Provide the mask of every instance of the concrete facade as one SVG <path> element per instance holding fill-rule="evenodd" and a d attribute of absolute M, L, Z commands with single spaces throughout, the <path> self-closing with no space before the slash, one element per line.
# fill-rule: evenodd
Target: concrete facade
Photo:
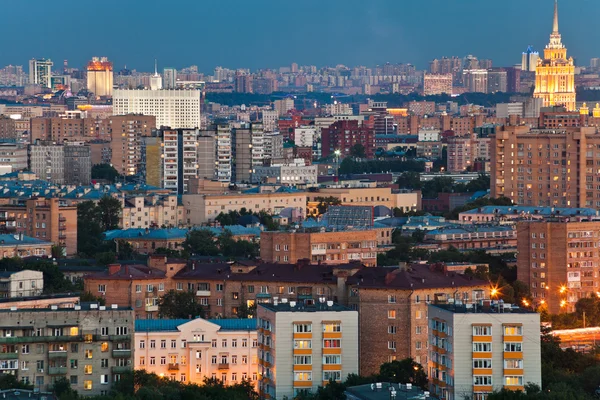
<path fill-rule="evenodd" d="M 0 273 L 0 298 L 6 298 L 23 297 L 36 296 L 42 294 L 44 283 L 42 271 L 25 270 L 14 272 L 8 271 Z"/>

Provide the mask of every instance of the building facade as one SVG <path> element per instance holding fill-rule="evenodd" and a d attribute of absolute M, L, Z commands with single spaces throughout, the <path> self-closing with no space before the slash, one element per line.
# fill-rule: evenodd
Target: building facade
<path fill-rule="evenodd" d="M 330 381 L 343 382 L 350 374 L 358 374 L 358 313 L 329 301 L 318 302 L 309 307 L 291 300 L 283 303 L 261 304 L 257 310 L 257 319 L 259 331 L 259 389 L 260 395 L 267 399 L 293 398 L 303 391 L 316 392 L 319 386 L 324 386 Z"/>
<path fill-rule="evenodd" d="M 121 374 L 132 370 L 132 357 L 133 313 L 130 309 L 113 306 L 102 306 L 93 304 L 84 306 L 77 305 L 72 308 L 61 308 L 57 307 L 30 309 L 0 310 L 0 314 L 5 328 L 0 339 L 0 371 L 17 375 L 17 380 L 34 385 L 38 388 L 51 389 L 53 383 L 62 378 L 67 379 L 72 387 L 82 395 L 95 395 L 108 394 L 113 384 L 119 381 Z"/>
<path fill-rule="evenodd" d="M 61 185 L 89 185 L 91 181 L 91 152 L 90 147 L 82 144 L 36 144 L 30 146 L 30 165 L 31 171 L 37 175 L 40 179 Z"/>
<path fill-rule="evenodd" d="M 87 66 L 87 89 L 96 96 L 101 97 L 112 96 L 113 86 L 113 64 L 109 61 L 107 57 L 93 57 Z"/>
<path fill-rule="evenodd" d="M 544 50 L 544 57 L 539 59 L 535 71 L 536 79 L 533 97 L 543 99 L 543 106 L 548 107 L 558 105 L 564 106 L 569 111 L 576 111 L 575 67 L 573 57 L 567 58 L 567 49 L 562 42 L 561 34 L 559 33 L 558 12 L 558 2 L 555 2 L 553 26 L 553 30 L 550 36 L 550 41 Z"/>
<path fill-rule="evenodd" d="M 202 385 L 205 379 L 218 379 L 226 385 L 240 383 L 247 380 L 252 381 L 257 387 L 258 377 L 258 345 L 256 319 L 227 319 L 207 320 L 198 318 L 187 320 L 135 320 L 135 360 L 134 365 L 136 370 L 145 370 L 150 373 L 184 383 L 190 383 Z"/>
<path fill-rule="evenodd" d="M 488 300 L 480 304 L 476 303 L 437 305 L 431 304 L 428 308 L 429 342 L 430 356 L 428 366 L 428 373 L 431 393 L 447 400 L 460 400 L 466 398 L 477 400 L 484 400 L 488 394 L 503 389 L 523 391 L 526 384 L 535 384 L 541 387 L 540 315 L 534 312 L 514 308 L 509 304 L 493 304 Z"/>
<path fill-rule="evenodd" d="M 453 87 L 452 85 L 453 81 L 452 74 L 425 74 L 423 78 L 423 95 L 425 96 L 446 94 L 451 96 Z"/>
<path fill-rule="evenodd" d="M 20 271 L 8 271 L 0 272 L 0 298 L 7 298 L 24 297 L 37 296 L 41 294 L 43 290 L 43 274 L 41 271 L 25 270 Z"/>
<path fill-rule="evenodd" d="M 373 158 L 375 150 L 375 129 L 363 124 L 356 120 L 339 120 L 327 128 L 323 128 L 321 133 L 322 147 L 321 149 L 322 157 L 335 157 L 338 150 L 341 158 L 346 157 L 351 155 L 351 151 L 354 146 L 358 144 L 363 145 L 366 158 Z"/>

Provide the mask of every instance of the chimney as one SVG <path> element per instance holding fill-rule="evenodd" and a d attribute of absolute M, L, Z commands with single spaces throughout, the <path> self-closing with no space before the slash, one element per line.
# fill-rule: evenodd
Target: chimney
<path fill-rule="evenodd" d="M 396 275 L 392 273 L 387 273 L 385 277 L 385 284 L 388 285 L 395 279 Z"/>
<path fill-rule="evenodd" d="M 113 275 L 120 271 L 121 267 L 121 265 L 119 264 L 109 264 L 108 267 L 109 275 Z"/>

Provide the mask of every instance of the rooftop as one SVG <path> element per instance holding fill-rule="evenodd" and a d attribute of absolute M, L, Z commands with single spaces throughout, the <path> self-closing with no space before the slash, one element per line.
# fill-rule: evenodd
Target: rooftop
<path fill-rule="evenodd" d="M 346 388 L 346 393 L 348 400 L 389 400 L 391 397 L 392 387 L 396 394 L 396 399 L 408 400 L 413 399 L 426 399 L 425 393 L 419 387 L 414 386 L 409 390 L 406 385 L 393 383 L 383 382 L 382 383 L 368 384 Z"/>
<path fill-rule="evenodd" d="M 23 235 L 23 236 L 8 234 L 0 234 L 0 246 L 7 245 L 5 246 L 24 245 L 50 245 L 52 242 L 45 241 L 35 238 L 28 236 Z"/>
<path fill-rule="evenodd" d="M 303 303 L 304 302 L 287 301 L 283 300 L 276 303 L 259 303 L 258 305 L 274 312 L 338 312 L 355 311 L 333 302 L 321 302 L 315 301 L 314 305 L 310 306 Z"/>
<path fill-rule="evenodd" d="M 475 303 L 445 304 L 432 304 L 430 305 L 453 313 L 462 314 L 470 313 L 475 314 L 501 314 L 505 313 L 516 314 L 536 314 L 535 311 L 523 308 L 516 304 L 504 303 L 501 299 L 500 301 L 490 300 L 481 300 Z"/>
<path fill-rule="evenodd" d="M 518 206 L 485 206 L 483 207 L 476 208 L 460 213 L 463 214 L 492 214 L 505 215 L 514 214 L 512 215 L 520 214 L 550 216 L 550 215 L 571 216 L 599 216 L 600 214 L 598 210 L 591 208 L 568 208 L 546 207 Z"/>
<path fill-rule="evenodd" d="M 60 307 L 52 308 L 53 306 L 46 308 L 17 308 L 16 310 L 6 309 L 0 309 L 0 313 L 23 312 L 64 312 L 87 311 L 99 311 L 103 312 L 106 311 L 128 311 L 133 309 L 130 307 L 121 307 L 117 305 L 111 305 L 101 306 L 96 303 L 81 303 L 74 308 L 68 307 Z"/>
<path fill-rule="evenodd" d="M 152 320 L 140 319 L 135 320 L 135 332 L 174 332 L 178 331 L 178 326 L 182 325 L 193 320 L 194 319 L 156 319 Z M 220 326 L 222 331 L 242 331 L 256 330 L 256 319 L 209 319 L 207 321 Z"/>

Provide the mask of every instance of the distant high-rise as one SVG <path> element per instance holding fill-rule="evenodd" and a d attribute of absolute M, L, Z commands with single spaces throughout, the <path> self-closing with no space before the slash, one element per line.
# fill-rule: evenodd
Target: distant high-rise
<path fill-rule="evenodd" d="M 30 84 L 36 84 L 46 88 L 52 88 L 51 76 L 53 63 L 50 59 L 31 59 L 29 62 L 29 80 Z"/>
<path fill-rule="evenodd" d="M 177 76 L 177 70 L 174 68 L 164 68 L 163 73 L 163 78 L 164 88 L 167 89 L 174 89 L 176 88 Z"/>
<path fill-rule="evenodd" d="M 91 156 L 90 147 L 85 145 L 59 144 L 36 144 L 30 146 L 30 168 L 39 178 L 56 184 L 75 185 L 89 185 L 91 180 Z"/>
<path fill-rule="evenodd" d="M 522 55 L 522 59 L 521 70 L 527 72 L 535 72 L 539 57 L 539 53 L 532 48 L 531 44 L 527 49 Z"/>
<path fill-rule="evenodd" d="M 154 91 L 154 90 L 158 90 L 163 89 L 162 77 L 161 76 L 157 71 L 157 64 L 155 59 L 155 70 L 154 74 L 150 77 L 150 89 Z"/>
<path fill-rule="evenodd" d="M 555 0 L 553 30 L 550 36 L 550 41 L 544 50 L 544 58 L 539 60 L 536 69 L 536 80 L 534 93 L 534 97 L 543 99 L 543 107 L 559 105 L 566 107 L 567 111 L 574 111 L 576 108 L 576 97 L 574 76 L 575 72 L 574 62 L 573 58 L 567 58 L 567 49 L 562 42 L 558 21 L 558 7 L 557 0 Z"/>
<path fill-rule="evenodd" d="M 107 57 L 93 57 L 87 66 L 87 89 L 98 97 L 112 96 L 113 82 L 113 66 L 112 62 L 108 61 Z"/>
<path fill-rule="evenodd" d="M 463 71 L 463 77 L 465 86 L 469 92 L 474 93 L 478 92 L 481 93 L 487 93 L 488 89 L 488 71 L 484 69 L 470 69 Z"/>
<path fill-rule="evenodd" d="M 424 74 L 423 92 L 424 96 L 445 94 L 452 95 L 452 83 L 453 79 L 452 74 L 448 73 L 448 74 Z"/>
<path fill-rule="evenodd" d="M 506 93 L 507 91 L 507 71 L 503 69 L 493 69 L 488 71 L 488 79 L 487 86 L 488 84 L 487 93 L 495 93 L 499 92 Z"/>

